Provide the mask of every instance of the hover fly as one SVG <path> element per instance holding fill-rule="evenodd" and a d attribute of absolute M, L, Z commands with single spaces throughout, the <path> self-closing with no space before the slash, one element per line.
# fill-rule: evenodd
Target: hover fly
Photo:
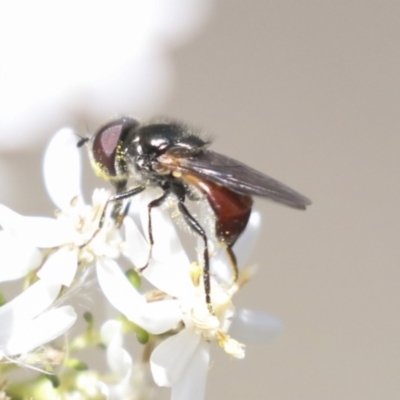
<path fill-rule="evenodd" d="M 148 229 L 150 249 L 154 243 L 152 231 L 151 212 L 153 208 L 161 206 L 171 195 L 175 196 L 178 208 L 188 226 L 201 237 L 204 243 L 204 271 L 203 275 L 206 301 L 211 311 L 210 286 L 210 266 L 207 236 L 204 227 L 190 212 L 184 200 L 206 200 L 215 215 L 215 238 L 226 247 L 236 278 L 237 272 L 236 257 L 231 249 L 246 227 L 249 219 L 253 203 L 252 196 L 264 197 L 297 209 L 304 209 L 311 204 L 309 199 L 274 179 L 240 162 L 208 149 L 210 142 L 194 134 L 184 125 L 173 122 L 150 123 L 142 125 L 135 119 L 124 117 L 112 121 L 99 129 L 92 137 L 82 139 L 78 144 L 79 148 L 86 142 L 91 141 L 91 159 L 96 174 L 112 183 L 117 193 L 107 201 L 115 204 L 114 215 L 118 213 L 121 222 L 128 209 L 122 210 L 121 202 L 141 192 L 149 186 L 161 187 L 163 194 L 148 204 Z M 133 183 L 128 188 L 128 180 Z"/>

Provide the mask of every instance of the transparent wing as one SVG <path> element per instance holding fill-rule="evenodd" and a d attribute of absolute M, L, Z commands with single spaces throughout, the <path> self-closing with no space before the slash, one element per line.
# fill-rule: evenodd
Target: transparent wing
<path fill-rule="evenodd" d="M 205 150 L 191 157 L 174 157 L 174 166 L 184 174 L 196 175 L 200 178 L 220 184 L 225 186 L 236 192 L 246 194 L 268 198 L 280 203 L 299 209 L 304 209 L 312 203 L 308 198 L 299 193 L 280 182 L 238 161 L 210 150 Z"/>

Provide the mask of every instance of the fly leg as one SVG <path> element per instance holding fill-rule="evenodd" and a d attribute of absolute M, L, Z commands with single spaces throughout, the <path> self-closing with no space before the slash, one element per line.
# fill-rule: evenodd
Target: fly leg
<path fill-rule="evenodd" d="M 143 186 L 138 186 L 138 187 L 116 194 L 110 197 L 107 201 L 104 208 L 100 219 L 99 226 L 94 235 L 94 236 L 101 230 L 104 225 L 106 212 L 108 207 L 110 203 L 115 203 L 117 204 L 123 200 L 128 199 L 141 192 L 146 188 Z M 117 216 L 117 223 L 119 226 L 122 224 L 123 220 L 129 210 L 129 204 L 124 210 L 123 214 L 121 216 Z"/>
<path fill-rule="evenodd" d="M 109 197 L 103 209 L 100 219 L 98 227 L 89 240 L 85 244 L 81 245 L 82 249 L 84 247 L 94 239 L 101 230 L 103 228 L 105 220 L 106 212 L 108 208 L 109 204 L 116 203 L 115 210 L 121 207 L 120 204 L 121 201 L 130 198 L 144 190 L 145 188 L 144 186 L 140 186 L 135 188 L 125 191 Z M 122 213 L 117 213 L 116 220 L 118 227 L 122 224 L 124 218 L 127 214 L 129 210 L 129 203 L 125 208 Z M 112 214 L 115 214 L 114 209 Z"/>
<path fill-rule="evenodd" d="M 146 265 L 138 269 L 140 273 L 141 272 L 142 272 L 147 268 L 152 255 L 152 251 L 154 243 L 152 224 L 152 221 L 151 212 L 153 208 L 161 206 L 165 201 L 169 195 L 169 191 L 165 191 L 162 196 L 150 202 L 147 207 L 148 207 L 148 233 L 150 249 L 149 250 L 148 261 L 147 259 Z"/>
<path fill-rule="evenodd" d="M 231 245 L 229 245 L 226 247 L 226 251 L 229 259 L 231 271 L 232 271 L 232 283 L 236 283 L 239 277 L 239 272 L 237 264 L 237 260 Z"/>
<path fill-rule="evenodd" d="M 204 283 L 205 297 L 208 309 L 211 314 L 215 314 L 214 313 L 211 302 L 210 289 L 210 267 L 209 258 L 208 243 L 206 234 L 204 230 L 195 218 L 191 215 L 189 211 L 185 205 L 182 199 L 179 198 L 178 207 L 188 225 L 198 234 L 200 235 L 203 240 L 204 244 L 204 248 L 203 257 L 204 261 L 203 278 Z"/>

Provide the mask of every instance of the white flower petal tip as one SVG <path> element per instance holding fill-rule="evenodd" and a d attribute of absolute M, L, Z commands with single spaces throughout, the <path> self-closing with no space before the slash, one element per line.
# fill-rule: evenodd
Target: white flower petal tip
<path fill-rule="evenodd" d="M 171 387 L 171 399 L 176 400 L 203 400 L 205 397 L 205 392 L 206 382 L 210 357 L 210 348 L 209 343 L 202 341 L 197 341 L 196 338 L 190 330 L 185 330 L 177 334 L 183 336 L 175 340 L 173 336 L 164 342 L 154 350 L 150 360 L 150 365 L 154 380 L 158 386 Z"/>
<path fill-rule="evenodd" d="M 262 221 L 262 217 L 261 213 L 257 210 L 255 210 L 253 209 L 249 219 L 248 226 L 249 228 L 254 230 L 257 231 L 261 226 Z"/>
<path fill-rule="evenodd" d="M 258 210 L 253 210 L 250 216 L 248 223 L 244 232 L 239 238 L 235 244 L 233 248 L 236 256 L 239 268 L 244 265 L 245 265 L 253 251 L 255 245 L 260 231 L 262 219 L 261 214 Z"/>
<path fill-rule="evenodd" d="M 22 243 L 13 236 L 4 231 L 0 231 L 0 263 L 3 267 L 0 270 L 0 282 L 15 280 L 23 277 L 32 270 L 40 266 L 42 259 L 41 253 L 37 248 L 26 243 Z"/>
<path fill-rule="evenodd" d="M 47 147 L 44 158 L 43 168 L 43 172 L 46 189 L 54 204 L 60 209 L 67 208 L 72 199 L 76 197 L 81 198 L 81 151 L 77 147 L 78 137 L 72 129 L 68 128 L 63 128 L 56 133 Z"/>
<path fill-rule="evenodd" d="M 128 352 L 123 347 L 123 334 L 121 322 L 114 320 L 108 320 L 101 326 L 101 335 L 102 341 L 107 345 L 107 361 L 110 369 L 116 377 L 120 380 L 126 379 L 130 375 L 132 368 L 132 359 Z"/>
<path fill-rule="evenodd" d="M 177 334 L 167 339 L 156 347 L 151 356 L 150 361 L 150 365 L 154 380 L 158 386 L 166 387 L 170 387 L 177 383 L 181 377 L 199 345 L 201 337 L 195 333 L 193 329 L 185 329 Z"/>
<path fill-rule="evenodd" d="M 0 319 L 4 322 L 0 323 L 0 327 L 10 329 L 17 324 L 21 324 L 25 321 L 32 319 L 44 312 L 47 308 L 51 306 L 58 296 L 61 286 L 47 283 L 40 279 L 12 300 L 1 307 L 0 308 Z"/>
<path fill-rule="evenodd" d="M 230 334 L 239 340 L 249 345 L 264 345 L 269 343 L 277 338 L 283 329 L 283 325 L 280 319 L 270 314 L 246 309 L 238 309 L 232 320 L 232 323 L 230 327 Z"/>
<path fill-rule="evenodd" d="M 78 257 L 77 250 L 73 248 L 64 247 L 52 254 L 45 263 L 42 267 L 37 273 L 38 277 L 47 281 L 50 283 L 58 283 L 63 285 L 69 287 L 73 281 L 78 267 Z"/>
<path fill-rule="evenodd" d="M 74 237 L 74 231 L 67 229 L 55 219 L 43 217 L 25 217 L 15 212 L 4 205 L 0 204 L 0 224 L 4 231 L 13 236 L 17 239 L 32 246 L 43 248 L 57 247 L 62 244 L 72 241 Z"/>
<path fill-rule="evenodd" d="M 104 344 L 108 345 L 113 341 L 118 340 L 119 343 L 122 347 L 122 337 L 123 339 L 122 325 L 120 321 L 114 320 L 108 320 L 102 324 L 100 331 L 100 335 L 102 340 Z"/>
<path fill-rule="evenodd" d="M 77 315 L 72 306 L 64 306 L 62 307 L 56 308 L 43 313 L 36 318 L 16 326 L 11 336 L 6 343 L 2 344 L 3 352 L 9 356 L 13 356 L 19 354 L 25 354 L 34 349 L 54 340 L 69 330 L 76 321 Z"/>
<path fill-rule="evenodd" d="M 107 347 L 106 354 L 108 366 L 113 377 L 107 376 L 107 384 L 105 387 L 104 393 L 109 400 L 115 400 L 135 398 L 154 398 L 151 394 L 154 390 L 148 386 L 148 367 L 141 364 L 133 364 L 133 360 L 131 356 L 123 347 L 123 337 L 122 322 L 115 320 L 108 320 L 101 326 L 101 338 L 103 342 Z"/>

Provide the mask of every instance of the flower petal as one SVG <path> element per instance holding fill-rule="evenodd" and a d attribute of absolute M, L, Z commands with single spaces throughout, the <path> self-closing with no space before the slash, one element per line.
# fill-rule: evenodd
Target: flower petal
<path fill-rule="evenodd" d="M 40 251 L 35 247 L 18 240 L 7 232 L 1 231 L 0 234 L 0 282 L 9 281 L 22 278 L 30 271 L 38 267 L 42 261 L 42 256 Z"/>
<path fill-rule="evenodd" d="M 81 150 L 77 148 L 78 137 L 72 129 L 68 128 L 63 128 L 56 133 L 50 142 L 45 153 L 43 167 L 43 172 L 46 189 L 54 204 L 61 210 L 66 208 L 74 197 L 81 198 Z"/>
<path fill-rule="evenodd" d="M 100 330 L 100 333 L 102 341 L 107 347 L 113 340 L 121 348 L 123 341 L 123 335 L 122 326 L 121 322 L 116 320 L 110 319 L 103 323 Z"/>
<path fill-rule="evenodd" d="M 31 240 L 33 244 L 40 248 L 49 248 L 56 247 L 63 244 L 73 242 L 75 238 L 75 232 L 67 226 L 55 219 L 42 217 L 26 217 L 20 221 L 21 223 L 18 227 L 18 235 L 21 235 L 21 239 Z"/>
<path fill-rule="evenodd" d="M 67 287 L 69 287 L 75 277 L 78 265 L 78 256 L 76 248 L 62 247 L 48 258 L 43 266 L 37 273 L 38 277 L 45 280 L 50 283 L 62 284 Z"/>
<path fill-rule="evenodd" d="M 128 397 L 132 394 L 132 381 L 131 381 L 133 365 L 133 361 L 130 355 L 123 347 L 123 334 L 121 322 L 116 320 L 108 320 L 101 326 L 101 336 L 102 340 L 107 346 L 106 354 L 108 366 L 113 375 L 116 380 L 113 384 L 107 384 L 107 400 L 119 400 Z"/>
<path fill-rule="evenodd" d="M 109 368 L 115 375 L 121 379 L 123 379 L 130 374 L 132 367 L 132 359 L 128 352 L 122 347 L 123 341 L 122 325 L 119 321 L 113 320 L 108 320 L 101 326 L 101 335 L 102 339 L 107 345 L 107 360 Z"/>
<path fill-rule="evenodd" d="M 282 332 L 282 322 L 276 317 L 267 313 L 245 309 L 238 309 L 233 317 L 229 332 L 230 336 L 241 342 L 254 345 L 262 345 L 267 344 L 276 338 Z"/>
<path fill-rule="evenodd" d="M 123 314 L 126 315 L 131 312 L 131 309 L 138 309 L 142 310 L 146 303 L 146 302 L 142 295 L 133 287 L 115 261 L 108 259 L 99 259 L 96 268 L 98 280 L 101 288 L 106 297 L 115 308 Z"/>
<path fill-rule="evenodd" d="M 135 223 L 129 216 L 124 219 L 125 234 L 125 238 L 127 245 L 127 250 L 125 254 L 132 262 L 136 268 L 141 268 L 145 266 L 148 261 L 149 251 L 149 245 L 147 241 L 143 236 L 138 227 Z"/>
<path fill-rule="evenodd" d="M 201 340 L 201 336 L 197 334 L 193 328 L 185 328 L 177 334 L 167 339 L 157 346 L 153 352 L 150 359 L 150 365 L 154 380 L 158 386 L 164 386 L 171 387 L 180 381 L 184 372 L 197 349 Z"/>
<path fill-rule="evenodd" d="M 171 400 L 184 400 L 188 399 L 193 400 L 204 400 L 205 396 L 206 382 L 210 357 L 209 344 L 202 340 L 199 344 L 183 373 L 179 381 L 172 386 Z"/>
<path fill-rule="evenodd" d="M 65 243 L 73 242 L 75 235 L 72 229 L 68 229 L 66 225 L 61 223 L 57 220 L 52 218 L 38 217 L 25 217 L 17 213 L 5 206 L 0 204 L 0 225 L 4 230 L 18 239 L 24 242 L 29 243 L 33 246 L 46 248 L 55 247 Z"/>
<path fill-rule="evenodd" d="M 178 300 L 166 300 L 147 303 L 143 296 L 133 287 L 116 263 L 112 260 L 99 260 L 97 267 L 97 274 L 100 285 L 104 294 L 113 306 L 130 320 L 152 334 L 159 334 L 169 330 L 175 326 L 181 319 L 181 312 Z"/>
<path fill-rule="evenodd" d="M 182 255 L 171 255 L 171 256 L 163 262 L 160 262 L 154 259 L 150 260 L 147 268 L 143 272 L 143 276 L 153 285 L 162 291 L 181 300 L 191 297 L 194 289 L 189 270 L 190 264 L 186 254 L 182 258 Z"/>
<path fill-rule="evenodd" d="M 259 234 L 262 220 L 260 211 L 253 210 L 251 214 L 246 228 L 242 235 L 238 239 L 233 248 L 237 259 L 238 266 L 243 267 L 247 263 L 254 248 Z"/>
<path fill-rule="evenodd" d="M 2 329 L 9 324 L 12 326 L 30 319 L 32 319 L 44 311 L 55 301 L 62 286 L 57 284 L 50 284 L 42 280 L 39 280 L 15 298 L 1 307 L 0 308 L 0 319 L 1 323 L 0 325 Z"/>
<path fill-rule="evenodd" d="M 164 300 L 147 303 L 146 307 L 140 316 L 135 313 L 125 315 L 132 321 L 137 320 L 140 326 L 150 333 L 157 335 L 168 331 L 176 326 L 182 319 L 182 314 L 179 301 L 177 300 L 172 299 L 168 300 Z"/>
<path fill-rule="evenodd" d="M 77 316 L 72 306 L 64 306 L 62 307 L 53 309 L 42 314 L 33 320 L 20 327 L 14 333 L 3 349 L 6 354 L 10 356 L 26 353 L 55 339 L 66 332 L 75 323 Z"/>

